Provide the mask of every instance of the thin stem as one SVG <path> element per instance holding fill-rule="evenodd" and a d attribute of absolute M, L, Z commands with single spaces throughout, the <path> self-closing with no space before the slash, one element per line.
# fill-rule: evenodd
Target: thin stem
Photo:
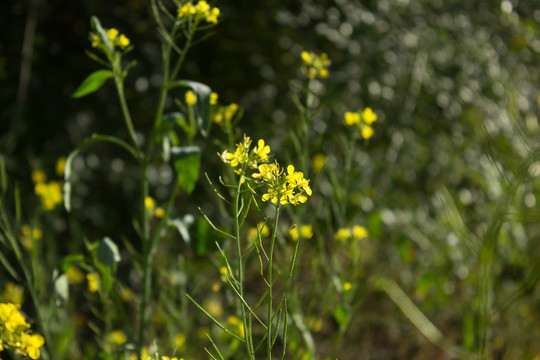
<path fill-rule="evenodd" d="M 268 270 L 267 274 L 268 292 L 268 322 L 269 320 L 267 331 L 267 352 L 268 360 L 272 360 L 272 346 L 273 308 L 273 290 L 272 292 L 273 284 L 273 257 L 275 245 L 275 241 L 277 234 L 277 226 L 279 217 L 280 207 L 279 203 L 276 204 L 275 217 L 272 232 L 272 234 L 269 251 Z M 280 197 L 278 194 L 278 200 Z"/>
<path fill-rule="evenodd" d="M 244 275 L 240 233 L 240 223 L 238 214 L 240 207 L 240 203 L 241 189 L 244 171 L 242 171 L 236 188 L 234 207 L 234 223 L 236 243 L 237 261 L 237 266 L 238 292 L 240 297 L 243 298 Z M 244 335 L 246 350 L 248 353 L 250 359 L 255 359 L 252 347 L 250 322 L 249 322 L 244 303 L 240 301 L 240 307 L 244 330 Z"/>
<path fill-rule="evenodd" d="M 125 98 L 124 87 L 124 74 L 122 73 L 121 62 L 121 55 L 117 53 L 112 64 L 116 87 L 120 102 L 123 115 L 128 132 L 132 142 L 136 149 L 139 154 L 141 151 L 140 147 L 139 147 L 133 123 L 127 103 Z"/>

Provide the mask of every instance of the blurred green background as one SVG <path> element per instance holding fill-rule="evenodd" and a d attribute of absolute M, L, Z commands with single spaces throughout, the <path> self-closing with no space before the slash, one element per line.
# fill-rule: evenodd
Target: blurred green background
<path fill-rule="evenodd" d="M 292 127 L 295 110 L 288 82 L 296 76 L 302 50 L 326 51 L 332 61 L 329 78 L 320 84 L 322 107 L 312 124 L 314 133 L 324 135 L 311 153 L 325 153 L 328 167 L 336 169 L 343 114 L 369 105 L 379 116 L 374 136 L 355 156 L 355 167 L 362 169 L 351 194 L 350 217 L 367 223 L 373 253 L 366 259 L 364 274 L 384 274 L 395 280 L 444 334 L 457 342 L 473 348 L 474 339 L 467 338 L 474 314 L 478 265 L 475 257 L 462 246 L 468 237 L 482 237 L 512 174 L 530 153 L 538 149 L 538 93 L 540 49 L 540 1 L 485 1 L 443 0 L 320 1 L 224 0 L 214 3 L 222 10 L 223 18 L 213 36 L 193 49 L 180 77 L 203 82 L 219 93 L 221 103 L 237 102 L 246 112 L 238 127 L 254 138 L 267 138 L 276 154 L 290 147 L 284 136 Z M 150 128 L 157 99 L 161 68 L 159 40 L 148 1 L 122 1 L 10 0 L 0 2 L 0 150 L 6 158 L 9 176 L 20 183 L 24 194 L 32 195 L 31 170 L 42 169 L 53 179 L 55 161 L 92 133 L 117 133 L 123 121 L 112 82 L 96 93 L 78 100 L 70 97 L 83 78 L 101 67 L 83 53 L 89 48 L 90 16 L 97 15 L 105 27 L 115 27 L 130 38 L 135 49 L 127 56 L 138 61 L 126 81 L 127 97 L 136 126 L 143 134 Z M 491 340 L 497 358 L 522 358 L 538 352 L 540 295 L 537 285 L 540 254 L 537 201 L 540 191 L 536 166 L 504 212 L 505 219 L 493 270 L 496 303 L 513 298 L 494 319 Z M 136 238 L 129 219 L 133 214 L 137 178 L 126 157 L 108 146 L 95 146 L 76 161 L 75 168 L 83 181 L 76 186 L 73 203 L 77 225 L 69 224 L 68 216 L 59 216 L 54 225 L 59 237 L 57 244 L 66 254 L 81 247 L 74 242 L 73 226 L 90 239 L 103 236 Z M 442 353 L 421 336 L 386 295 L 366 286 L 341 353 L 342 359 L 445 358 Z M 152 183 L 157 200 L 166 199 L 171 168 L 157 163 Z M 201 179 L 201 186 L 190 199 L 179 203 L 180 212 L 190 212 L 197 205 L 207 206 L 211 195 Z M 209 143 L 201 170 L 216 174 L 218 148 Z M 315 185 L 322 193 L 332 185 L 323 175 Z M 524 288 L 516 298 L 511 297 L 516 288 Z"/>

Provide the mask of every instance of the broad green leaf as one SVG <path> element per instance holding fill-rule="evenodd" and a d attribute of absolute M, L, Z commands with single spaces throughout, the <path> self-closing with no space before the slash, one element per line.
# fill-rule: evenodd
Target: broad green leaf
<path fill-rule="evenodd" d="M 96 91 L 104 84 L 106 80 L 114 76 L 113 72 L 109 70 L 98 70 L 89 75 L 81 84 L 73 94 L 71 98 L 80 98 L 92 93 Z"/>
<path fill-rule="evenodd" d="M 177 172 L 177 179 L 178 183 L 188 194 L 192 192 L 198 179 L 199 174 L 200 162 L 200 156 L 199 152 L 188 154 L 177 159 L 174 152 L 171 151 L 174 159 L 175 157 L 174 165 Z"/>
<path fill-rule="evenodd" d="M 99 263 L 104 265 L 111 268 L 113 264 L 121 260 L 120 254 L 117 246 L 109 237 L 105 237 L 99 244 L 97 251 L 97 259 Z"/>

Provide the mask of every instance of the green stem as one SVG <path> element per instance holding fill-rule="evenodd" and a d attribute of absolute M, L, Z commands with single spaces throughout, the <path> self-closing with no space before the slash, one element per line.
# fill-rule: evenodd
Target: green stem
<path fill-rule="evenodd" d="M 277 226 L 279 217 L 280 207 L 279 203 L 276 204 L 275 217 L 272 232 L 272 234 L 269 251 L 268 270 L 267 274 L 268 278 L 267 283 L 268 281 L 268 314 L 267 343 L 267 352 L 268 360 L 272 360 L 272 334 L 273 320 L 272 322 L 273 314 L 273 258 L 275 245 L 275 241 L 277 234 Z M 278 194 L 278 202 L 280 198 Z"/>
<path fill-rule="evenodd" d="M 234 223 L 236 243 L 237 260 L 237 264 L 238 292 L 241 298 L 243 298 L 244 276 L 242 253 L 241 246 L 239 214 L 242 181 L 244 172 L 242 170 L 236 190 L 234 206 Z M 246 312 L 245 305 L 241 301 L 240 306 L 244 330 L 244 335 L 246 350 L 250 359 L 255 359 L 251 338 L 251 329 L 249 326 L 248 315 Z"/>
<path fill-rule="evenodd" d="M 132 142 L 136 149 L 139 154 L 141 151 L 140 147 L 139 147 L 133 123 L 128 106 L 126 100 L 124 90 L 124 74 L 122 73 L 121 62 L 121 57 L 118 53 L 114 58 L 114 61 L 112 62 L 113 68 L 114 77 L 117 91 L 123 115 L 128 132 Z"/>
<path fill-rule="evenodd" d="M 193 33 L 190 31 L 181 55 L 176 64 L 172 76 L 170 72 L 171 44 L 167 43 L 163 46 L 162 53 L 162 76 L 163 82 L 160 93 L 153 126 L 149 137 L 146 151 L 142 162 L 141 173 L 141 191 L 140 205 L 143 239 L 142 237 L 143 259 L 143 285 L 141 306 L 139 310 L 139 330 L 137 342 L 137 353 L 142 356 L 142 349 L 144 341 L 144 333 L 146 326 L 146 314 L 151 294 L 153 258 L 159 235 L 159 231 L 156 231 L 152 240 L 150 236 L 149 216 L 145 204 L 145 200 L 149 192 L 146 172 L 152 156 L 152 152 L 155 144 L 155 135 L 157 131 L 160 131 L 161 123 L 169 88 L 169 84 L 174 81 L 191 44 Z M 172 28 L 170 34 L 170 38 L 174 38 L 179 26 L 175 23 Z M 158 230 L 165 223 L 162 221 Z M 171 200 L 176 197 L 172 195 Z M 175 193 L 179 190 L 176 188 Z"/>

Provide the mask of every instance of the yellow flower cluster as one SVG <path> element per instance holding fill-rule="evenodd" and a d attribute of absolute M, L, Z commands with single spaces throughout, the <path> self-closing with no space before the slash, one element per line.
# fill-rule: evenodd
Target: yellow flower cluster
<path fill-rule="evenodd" d="M 351 228 L 340 228 L 334 235 L 337 240 L 344 241 L 352 237 L 356 240 L 360 240 L 368 236 L 368 233 L 365 227 L 357 225 L 356 225 Z"/>
<path fill-rule="evenodd" d="M 318 77 L 325 78 L 329 75 L 327 67 L 331 65 L 331 62 L 328 58 L 327 54 L 323 53 L 319 55 L 313 52 L 302 51 L 301 56 L 304 66 L 304 70 L 309 78 L 312 79 Z"/>
<path fill-rule="evenodd" d="M 298 239 L 300 235 L 305 239 L 309 239 L 313 237 L 313 232 L 312 225 L 303 225 L 299 227 L 295 227 L 290 230 L 289 233 L 294 241 L 298 240 Z"/>
<path fill-rule="evenodd" d="M 25 248 L 29 251 L 33 249 L 34 243 L 37 240 L 41 239 L 43 234 L 41 229 L 37 228 L 32 228 L 28 225 L 23 225 L 21 228 L 21 234 L 20 241 L 24 248 Z"/>
<path fill-rule="evenodd" d="M 11 303 L 0 303 L 0 352 L 7 348 L 12 350 L 19 354 L 30 357 L 32 359 L 38 359 L 40 356 L 40 349 L 44 344 L 44 338 L 39 335 L 29 333 L 30 326 L 20 311 L 18 305 Z"/>
<path fill-rule="evenodd" d="M 156 206 L 155 200 L 151 197 L 149 196 L 145 198 L 145 206 L 147 210 L 147 211 L 150 215 L 154 215 L 156 218 L 161 219 L 165 216 L 165 211 L 162 207 Z"/>
<path fill-rule="evenodd" d="M 187 18 L 191 16 L 194 16 L 195 21 L 199 21 L 203 18 L 206 22 L 215 24 L 218 22 L 218 18 L 220 14 L 220 8 L 211 8 L 207 1 L 201 0 L 195 6 L 190 2 L 185 3 L 182 7 L 178 9 L 178 18 L 180 19 Z"/>
<path fill-rule="evenodd" d="M 39 171 L 34 171 L 32 174 L 32 179 L 35 185 L 34 190 L 35 194 L 39 196 L 41 200 L 44 209 L 48 211 L 53 210 L 56 206 L 62 202 L 62 187 L 60 182 L 54 181 L 46 182 L 46 176 L 43 172 Z"/>
<path fill-rule="evenodd" d="M 270 200 L 273 204 L 278 204 L 285 205 L 289 203 L 296 206 L 307 201 L 307 197 L 312 195 L 312 191 L 309 185 L 309 180 L 305 179 L 302 172 L 297 172 L 293 165 L 287 165 L 287 175 L 276 161 L 272 164 L 262 164 L 258 166 L 259 173 L 253 174 L 253 178 L 262 180 L 268 185 L 268 192 L 262 196 L 262 200 L 266 201 Z"/>
<path fill-rule="evenodd" d="M 239 167 L 237 166 L 243 167 L 246 165 L 253 169 L 257 168 L 258 164 L 263 163 L 268 161 L 268 154 L 270 151 L 270 147 L 266 145 L 263 139 L 258 140 L 257 146 L 250 151 L 252 140 L 244 134 L 244 138 L 243 142 L 236 145 L 236 149 L 234 153 L 228 152 L 226 149 L 221 155 L 222 160 L 234 168 Z M 236 173 L 240 173 L 239 169 Z"/>
<path fill-rule="evenodd" d="M 17 304 L 22 304 L 24 299 L 24 290 L 23 286 L 17 284 L 12 282 L 8 282 L 5 286 L 4 290 L 2 294 L 2 299 L 3 301 L 12 303 Z"/>
<path fill-rule="evenodd" d="M 216 110 L 215 114 L 212 119 L 214 123 L 215 123 L 226 128 L 230 127 L 232 120 L 238 112 L 239 107 L 236 103 L 232 103 L 227 106 L 221 106 Z M 213 105 L 217 104 L 217 93 L 214 102 L 216 103 L 211 103 L 213 102 L 212 95 L 209 102 Z"/>
<path fill-rule="evenodd" d="M 118 30 L 114 28 L 111 28 L 106 30 L 107 35 L 113 47 L 118 47 L 122 50 L 126 48 L 130 45 L 130 40 L 123 34 L 119 34 Z M 101 48 L 102 44 L 99 36 L 91 32 L 89 36 L 93 48 Z"/>
<path fill-rule="evenodd" d="M 312 192 L 309 186 L 309 180 L 305 179 L 302 172 L 297 172 L 292 164 L 287 166 L 287 175 L 277 162 L 271 164 L 267 164 L 269 158 L 270 148 L 262 139 L 258 140 L 258 145 L 251 150 L 251 139 L 244 135 L 244 141 L 236 145 L 236 151 L 232 153 L 226 150 L 220 155 L 223 161 L 234 168 L 241 166 L 235 172 L 243 175 L 246 166 L 252 169 L 258 169 L 259 172 L 252 175 L 254 179 L 264 182 L 268 187 L 268 192 L 262 196 L 262 200 L 266 201 L 270 200 L 273 204 L 279 204 L 284 205 L 289 203 L 295 205 L 306 202 L 307 196 L 311 196 Z"/>
<path fill-rule="evenodd" d="M 186 92 L 185 96 L 185 100 L 188 105 L 195 105 L 197 102 L 197 97 L 195 93 L 191 90 L 190 90 Z"/>
<path fill-rule="evenodd" d="M 377 116 L 370 107 L 366 107 L 361 113 L 357 112 L 346 112 L 344 116 L 344 121 L 346 125 L 352 126 L 356 125 L 359 129 L 361 134 L 364 139 L 369 139 L 374 133 L 373 129 L 371 125 L 377 120 Z"/>

